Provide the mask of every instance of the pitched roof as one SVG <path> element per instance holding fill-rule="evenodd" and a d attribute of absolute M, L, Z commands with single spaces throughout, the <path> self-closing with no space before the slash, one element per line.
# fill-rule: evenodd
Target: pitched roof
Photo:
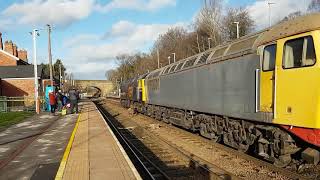
<path fill-rule="evenodd" d="M 0 79 L 9 78 L 30 78 L 34 77 L 34 66 L 32 65 L 20 65 L 16 66 L 0 66 Z M 38 65 L 37 69 L 38 73 L 38 77 L 42 78 L 42 70 L 43 70 L 41 65 Z"/>
<path fill-rule="evenodd" d="M 16 60 L 17 60 L 18 62 L 19 58 L 1 49 L 0 48 L 0 52 L 5 54 L 10 57 L 11 57 Z"/>

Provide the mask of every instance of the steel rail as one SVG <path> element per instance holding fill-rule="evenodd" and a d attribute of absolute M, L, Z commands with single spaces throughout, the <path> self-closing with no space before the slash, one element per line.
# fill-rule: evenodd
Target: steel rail
<path fill-rule="evenodd" d="M 142 161 L 138 154 L 140 154 L 144 159 L 148 161 L 148 163 L 152 165 L 157 171 L 167 179 L 170 179 L 170 177 L 158 167 L 150 160 L 140 151 L 139 152 L 138 148 L 133 145 L 128 138 L 125 137 L 114 124 L 111 119 L 109 113 L 109 116 L 107 115 L 105 111 L 98 103 L 94 102 L 101 113 L 103 117 L 104 117 L 108 124 L 119 139 L 117 140 L 122 140 L 119 142 L 123 142 L 130 151 L 134 156 L 137 161 L 138 159 L 139 164 L 140 164 L 144 171 L 149 177 L 149 178 L 154 180 L 156 179 L 153 174 L 155 173 L 151 173 Z"/>
<path fill-rule="evenodd" d="M 240 178 L 229 172 L 195 155 L 179 148 L 178 146 L 167 141 L 163 138 L 158 136 L 153 135 L 151 131 L 150 131 L 144 127 L 133 121 L 129 121 L 135 124 L 135 126 L 140 127 L 148 134 L 148 136 L 159 140 L 168 146 L 174 151 L 190 161 L 191 162 L 197 165 L 197 167 L 202 168 L 200 169 L 204 170 L 209 173 L 217 179 L 240 179 Z M 105 111 L 108 113 L 106 109 Z M 190 155 L 188 154 L 192 154 L 192 156 Z M 99 107 L 102 108 L 103 110 L 103 107 Z"/>
<path fill-rule="evenodd" d="M 208 145 L 212 145 L 218 148 L 239 156 L 247 160 L 252 161 L 257 164 L 268 167 L 271 171 L 277 172 L 292 179 L 309 179 L 309 177 L 299 174 L 296 172 L 291 171 L 283 168 L 279 168 L 270 163 L 260 159 L 256 157 L 254 157 L 248 154 L 240 152 L 239 151 L 225 145 L 224 144 L 216 143 L 206 138 L 184 130 L 178 127 L 170 125 L 162 121 L 157 121 L 157 122 L 169 128 L 175 129 L 175 130 L 179 131 L 178 133 L 190 136 L 195 139 L 206 142 Z M 154 118 L 141 114 L 142 116 L 154 119 Z M 119 102 L 114 101 L 114 99 L 111 100 L 118 104 Z"/>

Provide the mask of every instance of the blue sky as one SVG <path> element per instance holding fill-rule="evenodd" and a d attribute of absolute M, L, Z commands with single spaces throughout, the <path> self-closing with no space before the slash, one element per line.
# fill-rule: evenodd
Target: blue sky
<path fill-rule="evenodd" d="M 73 73 L 77 79 L 105 79 L 104 75 L 106 70 L 116 67 L 114 62 L 115 56 L 121 53 L 133 53 L 139 51 L 148 51 L 155 39 L 161 34 L 166 32 L 168 28 L 178 26 L 189 26 L 202 5 L 202 0 L 15 0 L 0 0 L 0 30 L 3 34 L 3 40 L 12 40 L 17 44 L 19 48 L 24 48 L 28 50 L 29 62 L 32 62 L 32 38 L 29 33 L 34 28 L 40 29 L 40 37 L 38 37 L 38 58 L 39 62 L 47 62 L 47 33 L 45 29 L 45 24 L 49 23 L 53 25 L 52 40 L 52 49 L 53 59 L 61 58 L 69 71 Z M 228 6 L 235 7 L 243 7 L 248 8 L 250 14 L 256 22 L 256 29 L 260 29 L 265 27 L 267 23 L 267 2 L 263 0 L 258 1 L 254 0 L 226 0 L 224 1 Z M 289 13 L 294 11 L 304 9 L 299 0 L 276 0 L 277 3 L 273 9 L 273 19 L 277 20 Z M 311 0 L 303 0 L 307 3 Z"/>

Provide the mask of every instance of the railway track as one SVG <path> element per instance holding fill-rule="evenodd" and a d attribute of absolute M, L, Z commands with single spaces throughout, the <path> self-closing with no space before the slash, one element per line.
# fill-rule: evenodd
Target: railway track
<path fill-rule="evenodd" d="M 289 169 L 278 168 L 271 164 L 265 161 L 256 158 L 244 153 L 238 151 L 231 148 L 218 143 L 215 143 L 205 138 L 193 133 L 189 132 L 177 127 L 169 125 L 163 122 L 152 119 L 154 124 L 155 123 L 159 124 L 162 127 L 152 132 L 159 137 L 164 135 L 164 131 L 166 134 L 166 139 L 172 144 L 173 144 L 181 149 L 185 149 L 192 152 L 192 149 L 199 149 L 198 152 L 203 151 L 205 155 L 205 153 L 210 153 L 210 151 L 217 152 L 214 154 L 220 154 L 221 156 L 225 156 L 225 159 L 230 159 L 231 162 L 235 158 L 244 159 L 238 162 L 244 166 L 251 166 L 250 163 L 256 165 L 256 167 L 250 168 L 246 171 L 255 171 L 256 174 L 262 173 L 266 174 L 263 178 L 267 177 L 271 179 L 313 179 L 318 178 L 319 170 L 315 170 L 314 172 L 310 173 L 310 172 L 302 174 Z M 244 174 L 236 169 L 235 168 L 234 174 L 240 177 L 244 178 L 248 178 L 255 179 L 260 177 L 251 176 L 250 173 Z M 139 115 L 139 122 L 144 124 L 150 123 L 150 117 Z M 117 102 L 113 99 L 114 100 L 108 100 L 109 103 L 119 106 L 119 102 Z M 211 162 L 216 159 L 211 160 L 208 156 L 208 158 L 203 158 Z M 183 141 L 177 141 L 177 139 L 181 139 Z M 226 153 L 221 153 L 220 151 L 224 151 Z M 202 148 L 196 148 L 200 146 Z"/>
<path fill-rule="evenodd" d="M 96 102 L 95 102 L 99 110 L 125 149 L 144 179 L 240 179 L 232 174 L 194 155 L 182 150 L 173 144 L 158 136 L 153 134 L 153 132 L 133 121 L 127 121 L 125 126 L 114 118 L 117 115 L 112 115 L 104 109 L 102 105 Z"/>

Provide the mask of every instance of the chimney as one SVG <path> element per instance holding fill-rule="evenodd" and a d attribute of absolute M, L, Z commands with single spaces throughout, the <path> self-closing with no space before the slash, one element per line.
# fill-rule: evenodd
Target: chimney
<path fill-rule="evenodd" d="M 0 49 L 3 50 L 3 46 L 2 37 L 2 33 L 0 31 Z"/>
<path fill-rule="evenodd" d="M 22 50 L 18 50 L 18 58 L 26 62 L 28 62 L 27 53 L 27 51 L 23 49 Z"/>
<path fill-rule="evenodd" d="M 13 51 L 13 45 L 12 41 L 5 41 L 4 48 L 5 51 L 13 55 L 14 54 Z"/>
<path fill-rule="evenodd" d="M 16 57 L 18 57 L 18 48 L 16 44 L 13 44 L 13 55 Z"/>

